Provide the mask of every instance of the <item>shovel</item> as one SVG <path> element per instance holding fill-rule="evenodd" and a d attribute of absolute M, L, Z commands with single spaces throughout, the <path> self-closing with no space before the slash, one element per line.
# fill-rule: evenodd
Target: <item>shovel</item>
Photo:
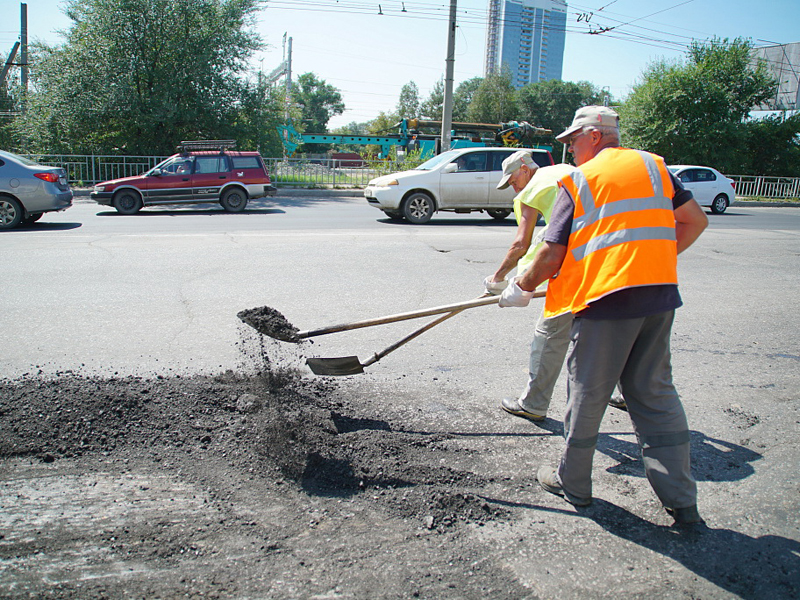
<path fill-rule="evenodd" d="M 397 314 L 311 330 L 300 331 L 289 323 L 280 313 L 267 307 L 242 311 L 238 314 L 239 318 L 262 334 L 282 341 L 298 343 L 306 338 L 360 328 L 446 313 L 460 311 L 469 308 L 498 303 L 500 296 L 489 296 L 468 301 L 426 309 Z"/>
<path fill-rule="evenodd" d="M 317 330 L 310 332 L 298 332 L 298 336 L 305 334 L 316 335 L 379 324 L 444 313 L 444 315 L 425 325 L 383 350 L 375 354 L 363 363 L 355 356 L 331 358 L 309 358 L 305 361 L 315 375 L 343 376 L 363 373 L 365 367 L 373 364 L 388 354 L 435 326 L 468 308 L 498 303 L 501 296 L 491 296 L 456 304 L 437 307 L 421 311 L 416 311 L 369 320 Z M 536 291 L 533 297 L 543 297 L 546 292 L 542 291 Z"/>

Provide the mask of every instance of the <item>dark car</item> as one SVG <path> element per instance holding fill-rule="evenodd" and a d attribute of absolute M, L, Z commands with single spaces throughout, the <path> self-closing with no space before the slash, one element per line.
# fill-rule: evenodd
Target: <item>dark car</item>
<path fill-rule="evenodd" d="M 10 229 L 22 225 L 31 224 L 40 219 L 45 212 L 62 211 L 72 206 L 73 194 L 68 184 L 66 171 L 62 168 L 41 165 L 27 158 L 5 151 L 0 151 L 0 229 Z"/>
<path fill-rule="evenodd" d="M 200 142 L 182 142 L 178 153 L 160 163 L 142 175 L 101 182 L 95 186 L 89 197 L 100 204 L 112 206 L 121 214 L 134 214 L 145 206 L 170 204 L 211 202 L 220 204 L 228 212 L 236 213 L 244 210 L 249 200 L 275 195 L 277 190 L 272 184 L 262 157 L 256 151 L 237 151 L 233 141 L 204 141 Z"/>

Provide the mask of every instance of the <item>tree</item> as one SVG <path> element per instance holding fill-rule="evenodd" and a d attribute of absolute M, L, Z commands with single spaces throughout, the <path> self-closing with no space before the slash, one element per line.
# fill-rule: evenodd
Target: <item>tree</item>
<path fill-rule="evenodd" d="M 397 114 L 380 112 L 376 118 L 368 123 L 367 128 L 370 135 L 375 136 L 382 136 L 388 134 L 394 134 L 398 132 L 398 125 L 400 118 Z M 364 147 L 364 155 L 376 157 L 382 152 L 382 148 L 377 145 L 368 145 Z"/>
<path fill-rule="evenodd" d="M 283 146 L 276 127 L 283 122 L 283 108 L 285 104 L 283 96 L 274 92 L 260 76 L 256 82 L 248 85 L 244 88 L 238 108 L 231 129 L 231 138 L 238 140 L 240 148 L 252 148 L 258 150 L 263 156 L 274 157 L 282 156 Z"/>
<path fill-rule="evenodd" d="M 600 90 L 589 82 L 567 82 L 553 79 L 525 85 L 517 91 L 518 120 L 528 121 L 532 125 L 552 130 L 553 134 L 546 137 L 540 138 L 542 142 L 553 146 L 555 155 L 561 156 L 562 146 L 554 137 L 566 129 L 571 123 L 577 109 L 583 106 L 603 103 Z"/>
<path fill-rule="evenodd" d="M 517 119 L 518 110 L 516 100 L 516 90 L 513 85 L 511 72 L 505 68 L 501 74 L 495 73 L 487 75 L 474 92 L 467 112 L 468 120 L 473 122 L 492 123 L 500 123 Z"/>
<path fill-rule="evenodd" d="M 293 95 L 294 101 L 301 105 L 302 121 L 302 130 L 311 133 L 327 133 L 327 124 L 332 117 L 344 113 L 345 106 L 340 93 L 338 89 L 317 78 L 315 74 L 308 72 L 299 76 L 293 88 Z"/>
<path fill-rule="evenodd" d="M 62 46 L 37 45 L 33 48 L 32 85 L 25 116 L 18 121 L 18 131 L 29 149 L 81 153 L 118 151 L 130 154 L 169 154 L 181 139 L 216 138 L 230 137 L 237 131 L 236 124 L 249 85 L 243 78 L 251 54 L 262 46 L 259 37 L 252 30 L 255 12 L 261 7 L 261 0 L 68 0 L 65 11 L 73 23 Z"/>
<path fill-rule="evenodd" d="M 368 128 L 368 123 L 360 123 L 353 121 L 341 127 L 334 129 L 331 133 L 335 134 L 353 136 L 365 136 L 370 135 Z M 364 145 L 356 144 L 337 144 L 331 147 L 343 152 L 355 152 L 361 154 L 365 154 L 366 153 Z"/>
<path fill-rule="evenodd" d="M 742 162 L 738 167 L 728 172 L 738 174 L 754 174 L 772 176 L 800 177 L 800 112 L 784 119 L 780 114 L 768 115 L 760 119 L 751 120 L 746 123 L 746 135 L 745 146 L 747 151 L 738 154 Z"/>
<path fill-rule="evenodd" d="M 418 87 L 415 82 L 411 81 L 403 86 L 401 90 L 400 95 L 396 109 L 399 118 L 414 118 L 419 116 L 420 104 Z"/>
<path fill-rule="evenodd" d="M 0 115 L 0 148 L 10 150 L 14 148 L 14 140 L 13 123 L 11 115 Z M 14 94 L 10 93 L 7 86 L 0 87 L 0 112 L 13 113 L 20 109 L 15 99 Z"/>
<path fill-rule="evenodd" d="M 468 120 L 468 110 L 475 93 L 484 79 L 480 77 L 475 77 L 464 81 L 457 86 L 454 92 L 453 99 L 453 121 L 464 122 Z"/>
<path fill-rule="evenodd" d="M 431 120 L 442 120 L 444 97 L 444 80 L 440 78 L 434 85 L 427 99 L 421 103 L 419 110 L 421 118 Z"/>
<path fill-rule="evenodd" d="M 669 63 L 661 60 L 650 66 L 621 109 L 621 131 L 625 145 L 658 153 L 671 163 L 700 164 L 710 165 L 724 172 L 734 172 L 741 162 L 740 154 L 746 150 L 748 128 L 746 124 L 751 108 L 774 96 L 776 82 L 767 72 L 763 64 L 753 67 L 750 62 L 752 43 L 738 37 L 732 41 L 715 39 L 707 44 L 692 42 L 685 62 Z"/>

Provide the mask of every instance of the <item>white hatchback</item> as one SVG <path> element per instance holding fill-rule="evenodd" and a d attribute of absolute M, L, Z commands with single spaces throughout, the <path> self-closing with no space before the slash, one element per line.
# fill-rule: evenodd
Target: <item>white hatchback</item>
<path fill-rule="evenodd" d="M 486 211 L 493 219 L 503 220 L 512 212 L 515 193 L 511 187 L 501 190 L 496 189 L 502 175 L 502 161 L 520 148 L 504 147 L 474 147 L 451 150 L 430 159 L 414 169 L 379 177 L 370 181 L 364 192 L 365 197 L 369 204 L 381 210 L 392 220 L 406 220 L 417 225 L 429 222 L 435 212 L 444 211 L 467 213 L 474 211 Z M 554 164 L 550 152 L 543 149 L 531 149 L 535 162 L 542 167 Z"/>
<path fill-rule="evenodd" d="M 690 165 L 676 165 L 667 167 L 683 184 L 685 188 L 691 191 L 696 201 L 702 206 L 708 206 L 714 214 L 723 214 L 735 199 L 734 181 L 726 177 L 716 170 L 709 167 Z"/>

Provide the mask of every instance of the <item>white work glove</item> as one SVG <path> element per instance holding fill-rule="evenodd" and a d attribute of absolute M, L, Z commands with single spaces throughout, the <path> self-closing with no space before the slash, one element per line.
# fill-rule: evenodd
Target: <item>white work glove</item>
<path fill-rule="evenodd" d="M 526 291 L 519 287 L 518 283 L 519 277 L 515 277 L 501 295 L 499 302 L 499 307 L 527 307 L 535 292 Z"/>
<path fill-rule="evenodd" d="M 492 276 L 488 276 L 484 280 L 485 293 L 491 295 L 500 295 L 507 287 L 509 283 L 508 280 L 504 279 L 500 282 L 492 282 Z"/>

